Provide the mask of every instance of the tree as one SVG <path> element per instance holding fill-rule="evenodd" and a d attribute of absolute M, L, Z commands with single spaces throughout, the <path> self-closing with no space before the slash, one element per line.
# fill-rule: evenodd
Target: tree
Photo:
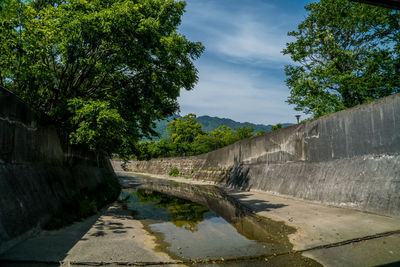
<path fill-rule="evenodd" d="M 70 123 L 73 125 L 77 125 L 77 130 L 70 134 L 71 142 L 79 144 L 87 144 L 91 150 L 104 152 L 109 151 L 114 151 L 119 152 L 123 147 L 123 143 L 122 141 L 127 133 L 127 124 L 125 120 L 123 120 L 117 110 L 110 108 L 110 103 L 103 101 L 95 100 L 84 101 L 80 99 L 73 99 L 69 104 L 68 108 L 74 116 L 71 119 Z"/>
<path fill-rule="evenodd" d="M 260 131 L 255 134 L 255 136 L 259 136 L 264 134 L 267 132 L 263 130 Z"/>
<path fill-rule="evenodd" d="M 207 133 L 203 131 L 203 125 L 197 122 L 195 114 L 189 114 L 181 118 L 177 118 L 168 123 L 168 133 L 169 137 L 166 139 L 162 139 L 157 142 L 149 141 L 138 143 L 135 148 L 135 155 L 138 160 L 148 160 L 152 158 L 165 157 L 188 156 L 197 155 L 215 150 L 234 143 L 242 139 L 252 137 L 254 129 L 253 126 L 246 126 L 240 127 L 236 130 L 232 130 L 230 127 L 223 125 L 215 129 L 211 132 Z"/>
<path fill-rule="evenodd" d="M 168 123 L 168 132 L 170 136 L 171 141 L 176 144 L 177 154 L 182 155 L 193 155 L 193 144 L 196 139 L 199 135 L 205 135 L 205 133 L 202 129 L 202 125 L 196 122 L 196 114 L 189 114 L 181 118 L 177 118 L 172 121 Z"/>
<path fill-rule="evenodd" d="M 193 63 L 201 54 L 204 48 L 200 43 L 191 42 L 177 32 L 185 6 L 184 1 L 162 0 L 41 0 L 32 1 L 6 0 L 6 5 L 0 11 L 0 86 L 14 92 L 37 109 L 49 114 L 54 121 L 68 130 L 72 142 L 89 145 L 91 149 L 97 150 L 101 148 L 109 153 L 121 152 L 121 147 L 128 148 L 143 136 L 154 134 L 152 129 L 153 121 L 174 114 L 178 108 L 177 98 L 181 89 L 191 90 L 197 81 L 197 71 Z M 107 138 L 102 134 L 112 132 L 112 139 Z M 100 115 L 103 123 L 97 124 Z M 103 137 L 101 143 L 94 140 Z"/>
<path fill-rule="evenodd" d="M 221 125 L 213 131 L 209 133 L 209 136 L 213 137 L 215 139 L 214 144 L 215 142 L 215 147 L 212 149 L 217 149 L 233 143 L 237 141 L 237 135 L 236 135 L 234 130 L 233 130 L 229 127 L 225 125 Z"/>
<path fill-rule="evenodd" d="M 281 123 L 277 123 L 279 124 L 274 125 L 271 127 L 271 131 L 274 131 L 282 128 L 283 126 Z"/>
<path fill-rule="evenodd" d="M 288 43 L 283 51 L 284 54 L 288 54 L 298 64 L 285 66 L 285 70 L 287 77 L 286 83 L 291 91 L 287 102 L 296 105 L 295 109 L 315 116 L 319 116 L 387 96 L 400 91 L 400 17 L 399 13 L 392 10 L 344 0 L 322 0 L 318 2 L 309 4 L 305 8 L 309 13 L 305 20 L 299 24 L 297 31 L 288 32 L 288 36 L 294 36 L 295 41 Z"/>
<path fill-rule="evenodd" d="M 238 127 L 236 130 L 237 140 L 240 140 L 249 138 L 253 136 L 254 134 L 254 127 L 250 125 L 251 126 L 246 126 Z"/>

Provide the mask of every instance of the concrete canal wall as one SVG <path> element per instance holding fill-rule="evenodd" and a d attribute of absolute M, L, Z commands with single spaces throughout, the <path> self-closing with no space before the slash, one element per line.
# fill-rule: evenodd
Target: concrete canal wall
<path fill-rule="evenodd" d="M 310 121 L 242 141 L 218 150 L 195 157 L 153 160 L 148 162 L 132 162 L 127 165 L 128 170 L 160 174 L 167 174 L 171 168 L 177 168 L 182 176 L 215 181 L 224 185 L 244 190 L 259 190 L 327 204 L 355 209 L 379 214 L 400 217 L 400 93 L 376 101 L 332 114 Z M 113 163 L 118 168 L 118 162 Z"/>
<path fill-rule="evenodd" d="M 107 178 L 116 177 L 108 160 L 102 157 L 98 159 L 95 155 L 81 148 L 70 146 L 59 130 L 44 116 L 36 112 L 17 97 L 8 91 L 0 90 L 0 253 L 21 241 L 39 229 L 51 215 L 53 211 L 60 207 L 61 203 L 82 190 L 93 188 Z"/>

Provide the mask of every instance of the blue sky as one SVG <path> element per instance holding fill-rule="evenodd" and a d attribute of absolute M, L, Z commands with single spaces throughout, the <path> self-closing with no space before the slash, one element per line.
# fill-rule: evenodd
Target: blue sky
<path fill-rule="evenodd" d="M 267 124 L 275 124 L 281 122 L 296 122 L 294 115 L 298 113 L 289 105 L 285 101 L 289 95 L 289 90 L 285 84 L 284 65 L 292 63 L 290 57 L 281 55 L 281 51 L 290 40 L 286 32 L 296 29 L 298 24 L 306 17 L 304 6 L 312 1 L 306 0 L 186 0 L 187 4 L 180 31 L 191 41 L 201 41 L 206 47 L 204 54 L 195 63 L 199 72 L 199 81 L 193 91 L 182 91 L 179 100 L 182 116 L 192 112 L 199 116 L 204 115 L 217 116 L 223 118 L 230 118 L 237 121 Z"/>

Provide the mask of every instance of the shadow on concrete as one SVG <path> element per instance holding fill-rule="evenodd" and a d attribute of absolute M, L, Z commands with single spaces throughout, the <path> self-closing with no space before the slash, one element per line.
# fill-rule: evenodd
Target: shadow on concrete
<path fill-rule="evenodd" d="M 0 266 L 54 266 L 59 266 L 59 262 L 64 260 L 67 256 L 69 251 L 80 241 L 86 241 L 92 237 L 102 237 L 108 234 L 125 234 L 130 226 L 125 226 L 120 222 L 105 221 L 100 217 L 104 215 L 109 216 L 115 219 L 132 219 L 130 211 L 124 210 L 120 203 L 106 208 L 101 212 L 84 220 L 58 230 L 50 231 L 43 231 L 37 235 L 21 243 L 0 255 Z M 84 237 L 87 233 L 88 238 Z"/>
<path fill-rule="evenodd" d="M 106 221 L 101 218 L 99 218 L 96 222 L 93 227 L 96 231 L 89 236 L 96 237 L 101 237 L 107 235 L 108 233 L 119 234 L 123 234 L 127 233 L 127 229 L 133 229 L 129 226 L 126 226 L 120 222 Z M 134 219 L 134 214 L 130 211 L 123 208 L 122 205 L 118 203 L 107 210 L 104 214 L 106 216 L 110 216 L 114 219 L 121 220 L 130 219 Z"/>
<path fill-rule="evenodd" d="M 40 266 L 37 264 L 46 264 L 46 263 L 59 265 L 58 262 L 64 260 L 71 248 L 75 246 L 75 244 L 81 240 L 85 240 L 83 237 L 96 222 L 102 214 L 99 213 L 84 220 L 58 230 L 48 231 L 43 231 L 37 235 L 21 243 L 0 255 L 0 266 L 23 266 L 23 264 L 27 264 L 30 266 Z"/>
<path fill-rule="evenodd" d="M 274 209 L 276 209 L 288 206 L 289 205 L 283 204 L 274 204 L 269 202 L 269 201 L 254 199 L 249 200 L 246 198 L 252 195 L 245 193 L 237 193 L 230 197 L 232 197 L 237 200 L 243 205 L 256 212 L 265 211 L 270 211 Z"/>
<path fill-rule="evenodd" d="M 400 266 L 400 261 L 396 262 L 394 262 L 382 265 L 377 265 L 377 267 L 396 267 Z"/>
<path fill-rule="evenodd" d="M 246 190 L 250 190 L 251 186 L 249 184 L 249 168 L 245 168 L 242 162 L 239 164 L 234 166 L 231 173 L 230 177 L 227 178 L 226 185 L 229 187 L 237 189 Z"/>

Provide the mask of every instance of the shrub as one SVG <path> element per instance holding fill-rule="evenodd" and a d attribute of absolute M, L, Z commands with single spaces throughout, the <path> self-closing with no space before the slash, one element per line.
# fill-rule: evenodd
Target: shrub
<path fill-rule="evenodd" d="M 169 175 L 172 176 L 177 177 L 179 174 L 179 170 L 176 168 L 170 168 Z"/>

